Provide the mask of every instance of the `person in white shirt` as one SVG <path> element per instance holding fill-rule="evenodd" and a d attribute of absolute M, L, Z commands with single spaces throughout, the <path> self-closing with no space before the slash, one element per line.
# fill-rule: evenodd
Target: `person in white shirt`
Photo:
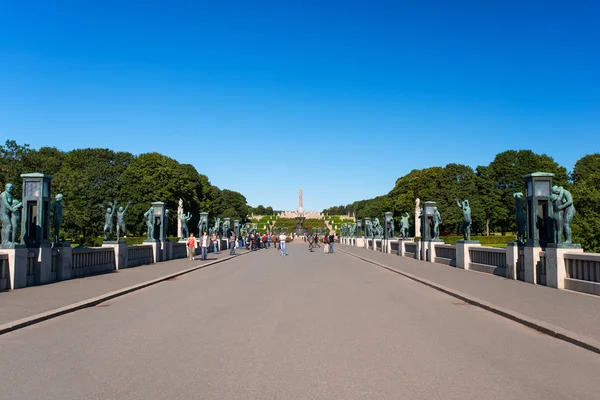
<path fill-rule="evenodd" d="M 286 250 L 286 241 L 287 235 L 284 233 L 286 232 L 282 232 L 279 237 L 281 253 L 281 256 L 285 256 L 287 255 Z"/>
<path fill-rule="evenodd" d="M 209 244 L 209 238 L 206 231 L 203 234 L 202 238 L 201 236 L 201 258 L 202 260 L 206 260 L 207 258 L 207 252 Z"/>

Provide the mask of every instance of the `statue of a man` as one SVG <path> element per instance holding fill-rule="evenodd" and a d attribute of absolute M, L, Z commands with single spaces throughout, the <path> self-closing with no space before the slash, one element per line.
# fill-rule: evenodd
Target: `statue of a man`
<path fill-rule="evenodd" d="M 461 225 L 461 230 L 463 233 L 464 240 L 471 240 L 471 226 L 472 222 L 471 211 L 468 200 L 464 200 L 461 205 L 460 201 L 457 198 L 456 200 L 458 207 L 462 209 L 463 215 L 463 221 Z"/>
<path fill-rule="evenodd" d="M 386 226 L 387 232 L 386 234 L 388 239 L 390 239 L 394 237 L 395 233 L 395 227 L 393 218 L 390 218 L 387 222 Z"/>
<path fill-rule="evenodd" d="M 181 227 L 180 238 L 183 239 L 187 238 L 189 235 L 188 222 L 192 217 L 191 211 L 186 214 L 182 213 L 179 217 L 179 219 L 181 223 Z"/>
<path fill-rule="evenodd" d="M 572 238 L 571 223 L 576 211 L 573 202 L 572 194 L 561 186 L 560 187 L 555 185 L 552 188 L 551 200 L 553 204 L 554 216 L 553 216 L 555 227 L 554 232 L 555 238 L 554 242 L 558 244 L 562 243 L 562 235 L 564 229 L 565 239 L 564 243 L 572 243 Z"/>
<path fill-rule="evenodd" d="M 525 230 L 526 220 L 523 197 L 523 192 L 518 192 L 513 194 L 515 201 L 516 218 L 517 232 L 517 241 L 521 243 L 525 243 Z"/>
<path fill-rule="evenodd" d="M 63 206 L 61 202 L 64 198 L 62 194 L 57 194 L 55 198 L 55 202 L 51 203 L 50 210 L 53 214 L 54 230 L 54 243 L 60 243 L 60 231 L 63 219 Z"/>
<path fill-rule="evenodd" d="M 108 206 L 105 211 L 105 222 L 103 230 L 103 234 L 104 240 L 107 240 L 107 231 L 109 232 L 109 236 L 112 241 L 113 231 L 113 218 L 116 207 L 117 202 L 115 201 L 112 203 L 108 202 Z M 102 204 L 101 207 L 103 208 Z"/>
<path fill-rule="evenodd" d="M 410 216 L 408 212 L 405 212 L 404 216 L 401 217 L 401 232 L 402 238 L 407 238 L 409 235 L 409 218 Z"/>
<path fill-rule="evenodd" d="M 15 243 L 16 241 L 16 233 L 18 226 L 18 221 L 20 218 L 20 213 L 19 209 L 22 207 L 22 203 L 16 200 L 12 197 L 13 185 L 12 183 L 7 183 L 5 187 L 5 191 L 0 194 L 0 219 L 2 222 L 2 229 L 1 233 L 2 239 L 2 244 Z M 12 224 L 15 220 L 17 224 Z"/>
<path fill-rule="evenodd" d="M 147 234 L 147 240 L 153 240 L 154 238 L 154 222 L 153 207 L 151 206 L 144 214 L 145 220 L 146 218 Z"/>
<path fill-rule="evenodd" d="M 118 241 L 120 237 L 120 233 L 126 233 L 126 226 L 124 218 L 125 214 L 127 211 L 130 204 L 130 202 L 128 202 L 124 209 L 121 205 L 117 213 L 117 241 Z M 116 207 L 116 203 L 115 201 L 115 205 Z"/>
<path fill-rule="evenodd" d="M 439 239 L 440 237 L 440 226 L 442 222 L 441 214 L 440 213 L 438 207 L 434 207 L 433 222 L 433 239 Z"/>

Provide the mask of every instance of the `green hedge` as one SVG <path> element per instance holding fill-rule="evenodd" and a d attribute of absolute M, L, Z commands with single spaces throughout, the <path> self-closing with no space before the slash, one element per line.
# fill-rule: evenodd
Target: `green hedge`
<path fill-rule="evenodd" d="M 512 235 L 507 235 L 505 236 L 471 236 L 471 240 L 475 240 L 479 241 L 483 245 L 499 245 L 493 247 L 500 247 L 501 244 L 505 247 L 507 243 L 516 241 L 516 237 Z M 450 244 L 454 245 L 458 240 L 462 240 L 464 236 L 451 236 L 443 236 L 439 238 L 443 239 L 446 244 Z"/>

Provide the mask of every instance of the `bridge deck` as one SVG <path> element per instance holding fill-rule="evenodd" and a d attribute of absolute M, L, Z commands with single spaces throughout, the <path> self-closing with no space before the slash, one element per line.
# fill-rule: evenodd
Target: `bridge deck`
<path fill-rule="evenodd" d="M 12 399 L 308 399 L 565 399 L 596 399 L 600 384 L 596 376 L 600 368 L 599 355 L 542 334 L 413 281 L 340 252 L 329 256 L 317 251 L 309 254 L 305 245 L 290 245 L 288 258 L 272 250 L 255 252 L 118 298 L 101 305 L 70 314 L 0 336 L 0 376 Z"/>

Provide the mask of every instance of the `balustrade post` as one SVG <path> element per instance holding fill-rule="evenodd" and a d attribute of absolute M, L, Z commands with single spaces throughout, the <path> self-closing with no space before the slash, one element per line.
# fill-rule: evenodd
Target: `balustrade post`
<path fill-rule="evenodd" d="M 565 253 L 583 253 L 583 249 L 575 247 L 563 247 L 560 245 L 552 244 L 548 244 L 546 251 L 546 282 L 547 286 L 555 288 L 564 289 L 565 285 L 566 272 L 565 257 Z"/>
<path fill-rule="evenodd" d="M 471 260 L 470 249 L 474 247 L 481 247 L 480 241 L 459 240 L 456 244 L 456 267 L 468 270 L 470 269 Z"/>

